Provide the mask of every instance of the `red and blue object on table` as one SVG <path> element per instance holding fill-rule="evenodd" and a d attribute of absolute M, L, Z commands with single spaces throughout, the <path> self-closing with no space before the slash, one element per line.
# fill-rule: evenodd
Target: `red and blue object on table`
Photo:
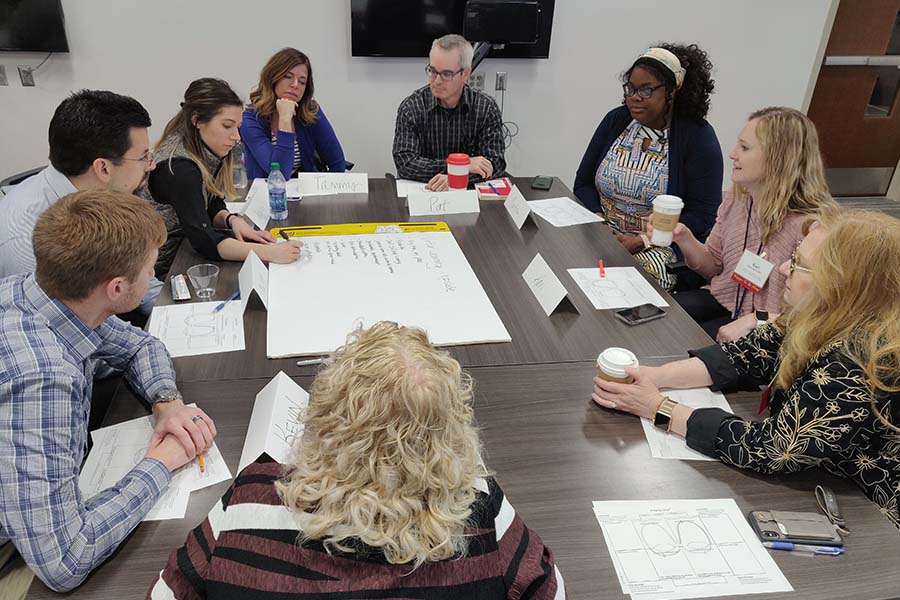
<path fill-rule="evenodd" d="M 480 199 L 506 199 L 512 191 L 512 183 L 509 178 L 504 177 L 475 184 L 475 188 L 478 193 Z"/>

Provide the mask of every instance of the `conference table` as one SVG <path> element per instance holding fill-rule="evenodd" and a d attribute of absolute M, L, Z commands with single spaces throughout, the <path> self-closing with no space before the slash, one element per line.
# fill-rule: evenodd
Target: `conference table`
<path fill-rule="evenodd" d="M 743 598 L 894 598 L 900 593 L 900 534 L 853 484 L 818 469 L 788 476 L 761 476 L 712 462 L 653 459 L 638 418 L 596 406 L 590 399 L 596 354 L 608 345 L 630 347 L 646 366 L 686 357 L 686 351 L 712 342 L 671 299 L 667 317 L 631 328 L 604 311 L 595 310 L 564 269 L 591 266 L 601 257 L 607 266 L 634 266 L 634 261 L 600 223 L 556 228 L 539 219 L 519 231 L 498 201 L 482 201 L 479 215 L 443 216 L 512 337 L 512 343 L 448 347 L 475 380 L 474 411 L 485 444 L 485 460 L 519 514 L 552 550 L 570 598 L 618 598 L 622 591 L 600 527 L 591 507 L 594 500 L 733 498 L 743 512 L 768 509 L 818 511 L 813 490 L 818 483 L 834 489 L 853 535 L 846 539 L 847 554 L 839 557 L 816 557 L 773 551 L 771 555 L 796 591 L 782 594 L 754 594 Z M 317 367 L 296 367 L 295 360 L 265 358 L 265 311 L 259 302 L 251 302 L 244 317 L 246 347 L 244 351 L 174 359 L 180 387 L 187 401 L 197 402 L 216 421 L 218 446 L 233 475 L 236 471 L 255 396 L 280 369 L 308 390 Z M 73 595 L 82 598 L 141 598 L 171 554 L 229 486 L 229 481 L 192 493 L 185 519 L 142 523 L 107 563 L 99 567 Z M 391 180 L 370 180 L 368 195 L 311 196 L 290 205 L 290 224 L 317 224 L 368 221 L 410 221 L 402 199 L 395 196 Z M 539 251 L 568 290 L 572 306 L 547 317 L 523 281 L 521 272 Z M 103 422 L 108 425 L 148 414 L 145 406 L 122 384 Z M 729 394 L 729 401 L 736 414 L 753 419 L 758 405 L 758 393 Z M 216 297 L 224 298 L 236 288 L 239 263 L 223 263 Z M 572 195 L 557 179 L 549 192 L 529 190 L 527 178 L 515 180 L 528 200 Z M 173 274 L 204 261 L 183 243 L 172 269 Z M 56 597 L 36 579 L 28 598 Z M 172 303 L 167 288 L 159 304 Z"/>

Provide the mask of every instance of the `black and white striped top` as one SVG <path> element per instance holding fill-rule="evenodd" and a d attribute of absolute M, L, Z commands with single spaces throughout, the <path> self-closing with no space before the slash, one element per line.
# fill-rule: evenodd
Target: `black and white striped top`
<path fill-rule="evenodd" d="M 427 85 L 414 92 L 401 103 L 398 109 L 393 146 L 393 155 L 399 178 L 428 182 L 436 174 L 446 172 L 446 159 L 449 154 L 459 152 L 474 156 L 483 156 L 493 163 L 493 177 L 505 176 L 506 161 L 504 156 L 505 148 L 502 126 L 502 116 L 495 100 L 482 92 L 464 86 L 460 103 L 455 109 L 446 109 L 442 107 Z M 480 180 L 478 176 L 470 174 L 470 182 Z"/>
<path fill-rule="evenodd" d="M 303 171 L 302 160 L 299 147 L 299 138 L 295 136 L 293 147 L 293 165 L 291 171 L 291 178 L 296 177 L 298 173 Z M 277 145 L 277 133 L 272 133 L 271 140 L 273 146 Z"/>

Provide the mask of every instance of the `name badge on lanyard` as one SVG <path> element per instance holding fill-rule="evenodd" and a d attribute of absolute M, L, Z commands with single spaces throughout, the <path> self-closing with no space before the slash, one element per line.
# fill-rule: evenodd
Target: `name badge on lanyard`
<path fill-rule="evenodd" d="M 743 254 L 736 267 L 732 275 L 732 279 L 740 285 L 752 293 L 758 293 L 765 285 L 769 276 L 775 265 L 761 256 L 754 253 L 749 250 L 744 250 Z"/>

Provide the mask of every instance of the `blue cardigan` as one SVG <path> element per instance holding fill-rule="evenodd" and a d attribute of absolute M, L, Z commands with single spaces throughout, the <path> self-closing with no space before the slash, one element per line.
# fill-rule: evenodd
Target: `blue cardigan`
<path fill-rule="evenodd" d="M 707 122 L 674 117 L 670 128 L 669 139 L 669 159 L 667 193 L 682 198 L 685 205 L 680 219 L 699 239 L 703 239 L 715 222 L 718 207 L 721 201 L 723 176 L 723 159 L 720 146 L 713 127 Z M 612 145 L 633 120 L 626 106 L 620 106 L 609 112 L 598 126 L 586 150 L 576 174 L 574 192 L 579 201 L 587 208 L 595 212 L 600 211 L 600 199 L 595 183 L 596 171 Z"/>
<path fill-rule="evenodd" d="M 316 151 L 330 172 L 344 172 L 346 168 L 343 151 L 332 127 L 320 107 L 315 120 L 311 125 L 303 125 L 299 119 L 295 119 L 295 133 L 278 131 L 275 146 L 271 141 L 271 122 L 261 117 L 251 108 L 244 111 L 240 133 L 245 149 L 245 160 L 248 179 L 268 177 L 271 162 L 278 162 L 285 179 L 290 179 L 293 169 L 294 155 L 293 151 L 295 136 L 299 139 L 299 149 L 304 171 L 313 172 L 318 171 L 314 158 Z"/>

